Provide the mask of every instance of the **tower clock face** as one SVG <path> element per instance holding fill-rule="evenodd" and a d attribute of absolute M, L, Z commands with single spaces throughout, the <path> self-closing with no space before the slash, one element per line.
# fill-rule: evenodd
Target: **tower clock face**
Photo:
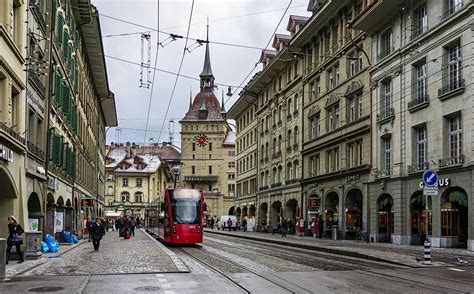
<path fill-rule="evenodd" d="M 199 146 L 203 147 L 207 145 L 208 141 L 208 137 L 205 135 L 201 134 L 195 137 L 196 144 L 197 143 Z"/>

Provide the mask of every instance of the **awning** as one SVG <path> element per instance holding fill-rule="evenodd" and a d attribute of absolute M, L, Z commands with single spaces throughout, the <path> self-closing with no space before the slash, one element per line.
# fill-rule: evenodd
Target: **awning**
<path fill-rule="evenodd" d="M 117 217 L 121 216 L 122 212 L 110 211 L 105 211 L 105 216 L 108 217 Z"/>

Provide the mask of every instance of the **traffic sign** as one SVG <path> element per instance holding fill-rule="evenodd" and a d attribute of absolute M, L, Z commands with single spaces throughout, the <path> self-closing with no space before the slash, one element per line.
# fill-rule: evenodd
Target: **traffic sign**
<path fill-rule="evenodd" d="M 438 176 L 435 171 L 431 170 L 426 170 L 423 174 L 423 175 L 422 179 L 426 186 L 431 187 L 437 186 L 436 185 L 438 181 Z"/>
<path fill-rule="evenodd" d="M 438 194 L 438 188 L 437 186 L 433 187 L 430 187 L 426 186 L 423 188 L 423 192 L 425 196 L 437 196 Z"/>

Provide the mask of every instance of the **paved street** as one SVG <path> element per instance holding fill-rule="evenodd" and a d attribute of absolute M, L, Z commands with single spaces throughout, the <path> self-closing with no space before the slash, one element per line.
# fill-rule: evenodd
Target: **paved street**
<path fill-rule="evenodd" d="M 206 234 L 203 245 L 167 248 L 142 231 L 138 231 L 135 238 L 128 240 L 119 239 L 116 232 L 110 232 L 105 236 L 100 252 L 93 252 L 91 243 L 85 243 L 56 258 L 52 258 L 28 271 L 13 278 L 0 285 L 0 293 L 46 292 L 51 293 L 129 293 L 133 292 L 172 293 L 338 293 L 356 292 L 361 293 L 441 293 L 471 292 L 474 287 L 474 268 L 471 264 L 460 266 L 415 267 L 390 264 L 295 247 L 242 239 L 224 235 Z"/>

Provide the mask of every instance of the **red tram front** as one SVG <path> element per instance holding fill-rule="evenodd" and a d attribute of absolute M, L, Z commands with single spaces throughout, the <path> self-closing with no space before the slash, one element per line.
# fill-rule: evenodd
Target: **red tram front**
<path fill-rule="evenodd" d="M 160 240 L 169 244 L 194 244 L 203 242 L 203 236 L 202 217 L 203 213 L 204 197 L 201 191 L 194 189 L 188 189 L 179 188 L 175 189 L 165 189 L 163 202 L 160 206 L 160 220 L 157 230 L 154 230 Z"/>

